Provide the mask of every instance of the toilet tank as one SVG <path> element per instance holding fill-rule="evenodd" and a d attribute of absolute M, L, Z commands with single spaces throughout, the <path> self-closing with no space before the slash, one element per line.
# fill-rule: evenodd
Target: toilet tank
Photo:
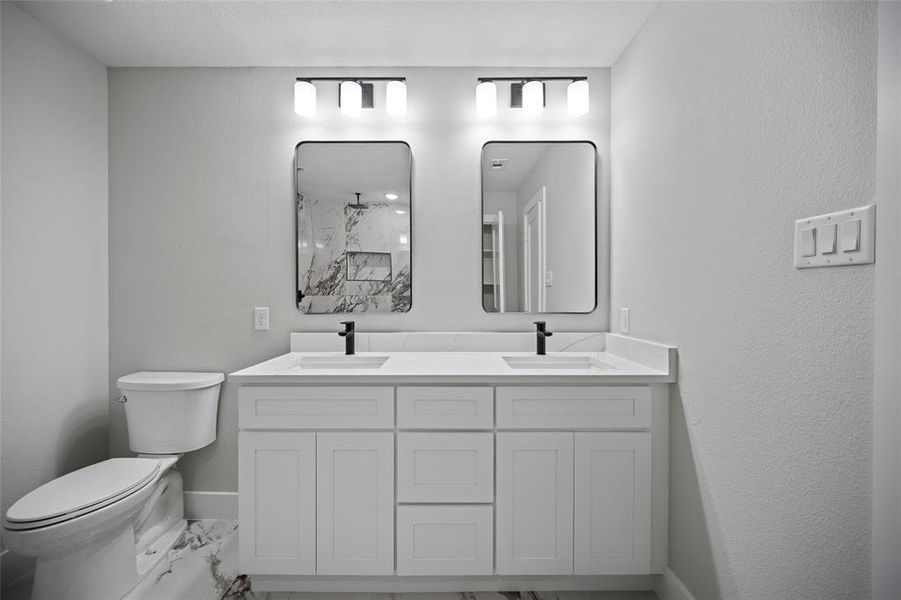
<path fill-rule="evenodd" d="M 145 371 L 124 376 L 118 379 L 117 386 L 122 393 L 126 417 L 130 448 L 133 452 L 149 454 L 168 454 L 183 453 L 201 448 L 215 441 L 220 386 L 225 376 L 221 373 L 199 372 L 149 372 Z"/>

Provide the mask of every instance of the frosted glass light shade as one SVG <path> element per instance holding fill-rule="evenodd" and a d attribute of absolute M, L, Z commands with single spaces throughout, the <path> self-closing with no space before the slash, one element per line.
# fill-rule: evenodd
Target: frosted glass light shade
<path fill-rule="evenodd" d="M 341 112 L 346 116 L 351 117 L 359 117 L 362 111 L 362 86 L 358 83 L 354 81 L 343 81 L 340 85 L 339 91 L 340 97 Z"/>
<path fill-rule="evenodd" d="M 525 83 L 522 89 L 522 106 L 523 114 L 529 116 L 535 116 L 541 114 L 544 109 L 544 84 L 540 81 L 530 81 Z"/>
<path fill-rule="evenodd" d="M 480 82 L 476 88 L 476 113 L 478 117 L 482 118 L 494 116 L 497 111 L 497 89 L 495 83 L 490 82 Z"/>
<path fill-rule="evenodd" d="M 587 80 L 573 81 L 567 86 L 567 108 L 569 116 L 581 116 L 585 114 L 589 111 L 589 85 Z"/>
<path fill-rule="evenodd" d="M 305 117 L 314 117 L 316 113 L 316 106 L 317 100 L 316 89 L 313 83 L 308 81 L 296 81 L 294 88 L 294 105 L 296 114 Z"/>
<path fill-rule="evenodd" d="M 401 117 L 405 115 L 407 111 L 407 87 L 404 82 L 395 80 L 387 82 L 386 91 L 386 111 L 390 116 Z"/>

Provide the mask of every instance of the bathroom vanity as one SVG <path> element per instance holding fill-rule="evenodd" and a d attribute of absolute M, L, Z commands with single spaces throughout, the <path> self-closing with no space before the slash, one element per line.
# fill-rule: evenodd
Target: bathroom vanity
<path fill-rule="evenodd" d="M 251 575 L 254 590 L 341 591 L 423 591 L 640 588 L 666 565 L 669 384 L 675 380 L 676 349 L 617 335 L 560 333 L 548 339 L 548 356 L 536 356 L 531 334 L 375 334 L 357 334 L 357 355 L 344 357 L 336 334 L 292 334 L 290 353 L 230 375 L 239 387 L 239 507 L 241 572 Z"/>

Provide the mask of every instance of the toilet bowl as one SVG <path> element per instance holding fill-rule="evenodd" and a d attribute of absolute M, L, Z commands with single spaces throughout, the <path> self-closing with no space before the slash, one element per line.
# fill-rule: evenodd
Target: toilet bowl
<path fill-rule="evenodd" d="M 120 378 L 118 384 L 123 394 L 131 449 L 141 454 L 134 458 L 114 458 L 82 468 L 45 484 L 21 498 L 8 509 L 3 524 L 3 543 L 10 551 L 36 559 L 32 600 L 110 600 L 122 598 L 162 559 L 184 530 L 182 478 L 175 467 L 181 453 L 205 446 L 215 439 L 219 387 L 225 376 L 219 373 L 182 373 L 142 372 Z"/>

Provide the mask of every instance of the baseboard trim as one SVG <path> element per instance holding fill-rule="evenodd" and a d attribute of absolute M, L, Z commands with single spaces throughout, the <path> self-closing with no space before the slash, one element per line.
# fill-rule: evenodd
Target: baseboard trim
<path fill-rule="evenodd" d="M 694 596 L 690 593 L 688 589 L 670 568 L 666 567 L 663 574 L 659 576 L 654 586 L 654 591 L 660 600 L 695 600 Z"/>
<path fill-rule="evenodd" d="M 190 519 L 237 519 L 238 511 L 238 494 L 234 492 L 217 492 L 185 491 L 184 496 L 184 502 L 185 518 Z"/>

